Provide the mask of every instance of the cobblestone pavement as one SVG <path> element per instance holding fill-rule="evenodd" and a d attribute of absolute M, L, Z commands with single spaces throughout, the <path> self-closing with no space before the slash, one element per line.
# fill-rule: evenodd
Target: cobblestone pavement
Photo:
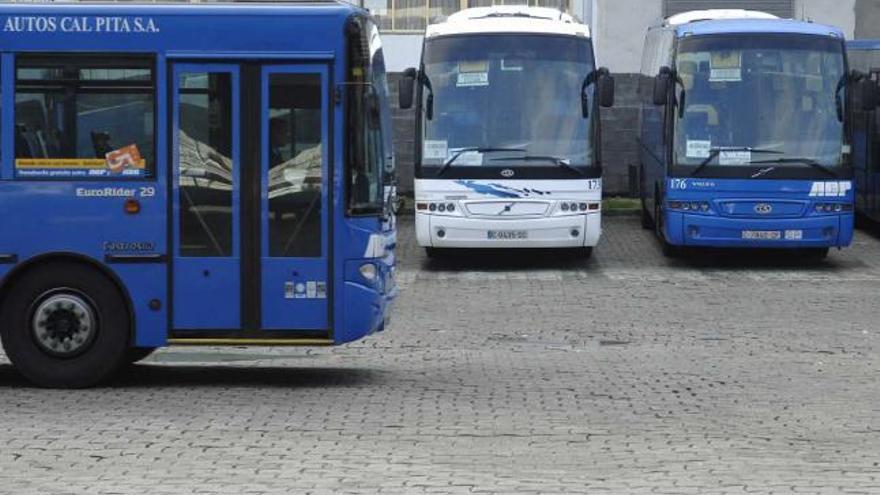
<path fill-rule="evenodd" d="M 5 493 L 541 493 L 880 493 L 880 309 L 880 239 L 860 232 L 855 245 L 818 263 L 789 256 L 717 253 L 686 260 L 666 260 L 635 217 L 607 217 L 603 242 L 589 262 L 548 252 L 505 256 L 496 254 L 428 261 L 413 243 L 409 217 L 402 227 L 401 297 L 393 323 L 385 334 L 334 350 L 266 349 L 168 349 L 129 370 L 112 387 L 83 391 L 30 390 L 7 364 L 0 364 L 0 492 Z"/>

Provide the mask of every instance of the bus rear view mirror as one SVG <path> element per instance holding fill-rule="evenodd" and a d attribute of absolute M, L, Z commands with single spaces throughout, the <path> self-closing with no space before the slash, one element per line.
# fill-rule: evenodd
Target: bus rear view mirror
<path fill-rule="evenodd" d="M 414 89 L 417 72 L 415 68 L 408 68 L 403 73 L 402 77 L 399 82 L 399 107 L 402 109 L 409 109 L 412 107 L 414 98 Z"/>
<path fill-rule="evenodd" d="M 667 105 L 669 96 L 670 86 L 672 82 L 672 72 L 670 68 L 665 66 L 660 68 L 660 73 L 655 77 L 653 92 L 653 103 L 658 106 L 663 106 Z"/>
<path fill-rule="evenodd" d="M 856 96 L 858 99 L 862 111 L 869 112 L 874 111 L 878 105 L 878 88 L 875 82 L 867 78 L 863 78 L 858 81 L 855 86 Z"/>
<path fill-rule="evenodd" d="M 603 67 L 599 69 L 597 88 L 598 92 L 599 103 L 601 107 L 608 108 L 614 106 L 615 92 L 615 81 L 608 69 Z"/>

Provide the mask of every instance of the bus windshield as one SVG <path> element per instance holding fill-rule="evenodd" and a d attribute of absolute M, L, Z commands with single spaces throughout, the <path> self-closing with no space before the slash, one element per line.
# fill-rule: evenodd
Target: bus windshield
<path fill-rule="evenodd" d="M 772 171 L 796 168 L 802 173 L 824 176 L 836 175 L 846 162 L 848 152 L 844 128 L 846 94 L 843 42 L 835 38 L 804 35 L 750 35 L 700 36 L 681 40 L 676 60 L 676 106 L 673 118 L 675 141 L 673 163 L 684 169 L 685 175 L 757 177 L 773 177 Z"/>
<path fill-rule="evenodd" d="M 440 174 L 454 168 L 460 173 L 476 167 L 538 167 L 571 176 L 571 171 L 593 166 L 593 111 L 588 119 L 584 118 L 581 108 L 581 90 L 585 80 L 594 70 L 590 41 L 584 38 L 544 35 L 495 34 L 456 36 L 429 40 L 425 47 L 422 87 L 423 150 L 421 164 L 425 167 L 436 167 Z M 594 102 L 594 84 L 586 88 L 590 103 Z"/>

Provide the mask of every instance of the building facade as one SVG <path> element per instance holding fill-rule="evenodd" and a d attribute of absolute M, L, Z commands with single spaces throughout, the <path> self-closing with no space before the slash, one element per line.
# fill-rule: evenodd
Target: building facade
<path fill-rule="evenodd" d="M 396 76 L 406 68 L 418 66 L 421 53 L 422 33 L 427 24 L 464 8 L 500 4 L 525 4 L 556 7 L 573 15 L 591 26 L 599 64 L 609 68 L 617 79 L 617 97 L 615 107 L 603 112 L 603 146 L 605 170 L 605 190 L 607 195 L 629 195 L 635 192 L 638 153 L 636 139 L 638 120 L 636 85 L 645 33 L 648 27 L 664 17 L 689 10 L 715 8 L 743 8 L 766 11 L 782 17 L 808 20 L 840 27 L 849 38 L 880 38 L 880 0 L 360 0 L 378 19 L 382 28 L 388 69 L 391 73 L 392 93 L 396 93 Z M 394 109 L 395 144 L 402 191 L 407 192 L 412 189 L 412 169 L 414 116 L 412 112 Z"/>

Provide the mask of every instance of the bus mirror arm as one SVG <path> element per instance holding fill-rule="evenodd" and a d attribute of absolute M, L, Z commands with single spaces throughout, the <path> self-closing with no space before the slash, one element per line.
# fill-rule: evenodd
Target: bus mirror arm
<path fill-rule="evenodd" d="M 597 100 L 600 106 L 607 108 L 613 106 L 615 93 L 615 86 L 614 79 L 607 68 L 602 67 L 590 73 L 584 80 L 581 89 L 581 100 L 582 114 L 583 118 L 588 118 L 590 107 L 589 99 L 586 88 L 595 83 L 597 87 Z"/>

